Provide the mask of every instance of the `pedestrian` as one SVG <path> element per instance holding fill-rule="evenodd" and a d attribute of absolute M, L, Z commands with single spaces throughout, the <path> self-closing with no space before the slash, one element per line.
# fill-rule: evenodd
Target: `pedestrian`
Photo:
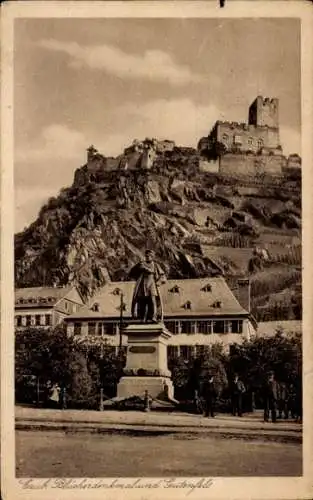
<path fill-rule="evenodd" d="M 281 382 L 279 383 L 278 384 L 278 398 L 277 402 L 278 412 L 278 418 L 281 419 L 284 415 L 284 419 L 288 419 L 288 391 L 286 383 L 282 382 Z"/>
<path fill-rule="evenodd" d="M 63 386 L 60 392 L 60 403 L 61 409 L 66 409 L 67 407 L 67 399 L 66 388 Z"/>
<path fill-rule="evenodd" d="M 301 376 L 298 376 L 295 385 L 295 405 L 296 421 L 300 423 L 302 423 L 302 380 Z"/>
<path fill-rule="evenodd" d="M 55 409 L 60 407 L 60 392 L 61 390 L 58 384 L 56 383 L 52 385 L 52 386 L 49 397 L 49 404 L 50 408 L 54 408 Z"/>
<path fill-rule="evenodd" d="M 244 394 L 246 390 L 244 385 L 237 374 L 235 374 L 234 378 L 231 385 L 231 392 L 232 408 L 232 412 L 233 416 L 239 415 L 237 416 L 242 417 L 242 406 L 243 394 Z"/>
<path fill-rule="evenodd" d="M 196 413 L 201 414 L 203 413 L 203 407 L 199 392 L 199 391 L 197 388 L 194 393 L 194 403 L 196 411 Z"/>
<path fill-rule="evenodd" d="M 278 397 L 278 385 L 273 372 L 271 372 L 268 377 L 265 383 L 264 388 L 264 421 L 268 423 L 270 415 L 271 414 L 272 423 L 276 423 L 277 395 Z"/>
<path fill-rule="evenodd" d="M 210 415 L 213 419 L 215 416 L 215 406 L 216 402 L 217 392 L 215 385 L 214 376 L 210 374 L 209 374 L 203 385 L 203 396 L 205 404 L 204 412 L 204 416 L 209 417 Z"/>
<path fill-rule="evenodd" d="M 289 412 L 290 414 L 292 419 L 295 419 L 296 417 L 296 393 L 295 386 L 292 382 L 289 386 L 288 391 L 287 410 L 288 416 L 289 418 Z"/>

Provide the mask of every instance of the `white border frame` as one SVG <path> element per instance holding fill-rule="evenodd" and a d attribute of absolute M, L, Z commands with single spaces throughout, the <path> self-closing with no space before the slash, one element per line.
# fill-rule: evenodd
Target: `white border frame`
<path fill-rule="evenodd" d="M 83 17 L 211 17 L 219 18 L 280 17 L 295 17 L 301 20 L 301 62 L 302 128 L 303 200 L 303 306 L 304 312 L 303 327 L 304 377 L 304 440 L 303 449 L 304 461 L 303 476 L 292 478 L 215 478 L 209 488 L 200 488 L 192 491 L 193 498 L 203 498 L 274 499 L 300 499 L 311 498 L 313 490 L 312 429 L 313 364 L 311 327 L 313 319 L 312 289 L 313 269 L 309 264 L 313 261 L 312 244 L 312 217 L 313 159 L 312 155 L 313 101 L 312 97 L 313 77 L 312 53 L 313 41 L 313 10 L 311 2 L 275 1 L 263 2 L 233 1 L 227 0 L 225 8 L 221 9 L 217 2 L 180 1 L 98 2 L 18 2 L 9 2 L 2 5 L 2 92 L 1 195 L 1 385 L 1 431 L 2 459 L 1 463 L 2 493 L 5 498 L 41 499 L 46 498 L 97 498 L 116 499 L 117 494 L 120 498 L 159 498 L 164 495 L 174 499 L 189 495 L 192 490 L 178 488 L 183 478 L 177 479 L 177 488 L 128 488 L 120 489 L 109 488 L 87 489 L 82 486 L 76 489 L 54 488 L 52 482 L 45 490 L 42 486 L 42 480 L 36 480 L 40 489 L 22 489 L 15 476 L 14 395 L 13 385 L 14 377 L 13 351 L 14 347 L 14 308 L 13 235 L 14 231 L 13 130 L 13 26 L 14 18 Z M 98 479 L 89 479 L 88 484 L 97 483 Z M 156 483 L 159 479 L 152 479 L 150 483 Z"/>

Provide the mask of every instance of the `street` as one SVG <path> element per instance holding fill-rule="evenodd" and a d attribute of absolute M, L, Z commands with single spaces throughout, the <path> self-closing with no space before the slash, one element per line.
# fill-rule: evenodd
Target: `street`
<path fill-rule="evenodd" d="M 174 434 L 155 436 L 142 436 L 78 433 L 59 431 L 16 431 L 16 477 L 118 477 L 203 476 L 207 477 L 228 476 L 298 476 L 302 474 L 302 448 L 300 444 L 256 441 L 215 437 L 210 437 L 209 433 L 204 435 L 186 434 Z"/>

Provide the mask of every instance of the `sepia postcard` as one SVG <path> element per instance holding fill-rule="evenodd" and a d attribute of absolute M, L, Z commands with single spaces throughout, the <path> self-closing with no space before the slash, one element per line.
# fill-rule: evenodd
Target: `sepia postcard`
<path fill-rule="evenodd" d="M 225 1 L 7 2 L 2 6 L 1 39 L 1 494 L 4 499 L 70 498 L 141 499 L 155 498 L 310 499 L 313 492 L 312 447 L 312 328 L 313 112 L 313 5 L 304 1 Z"/>

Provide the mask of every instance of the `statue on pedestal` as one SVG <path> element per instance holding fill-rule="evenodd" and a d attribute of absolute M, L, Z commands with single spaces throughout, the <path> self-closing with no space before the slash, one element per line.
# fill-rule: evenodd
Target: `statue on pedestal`
<path fill-rule="evenodd" d="M 163 310 L 161 298 L 158 287 L 166 282 L 165 274 L 159 265 L 154 260 L 154 252 L 148 249 L 145 253 L 145 261 L 140 262 L 131 270 L 130 277 L 136 280 L 132 303 L 132 317 L 138 319 L 142 322 L 151 322 L 156 323 L 163 320 Z"/>

